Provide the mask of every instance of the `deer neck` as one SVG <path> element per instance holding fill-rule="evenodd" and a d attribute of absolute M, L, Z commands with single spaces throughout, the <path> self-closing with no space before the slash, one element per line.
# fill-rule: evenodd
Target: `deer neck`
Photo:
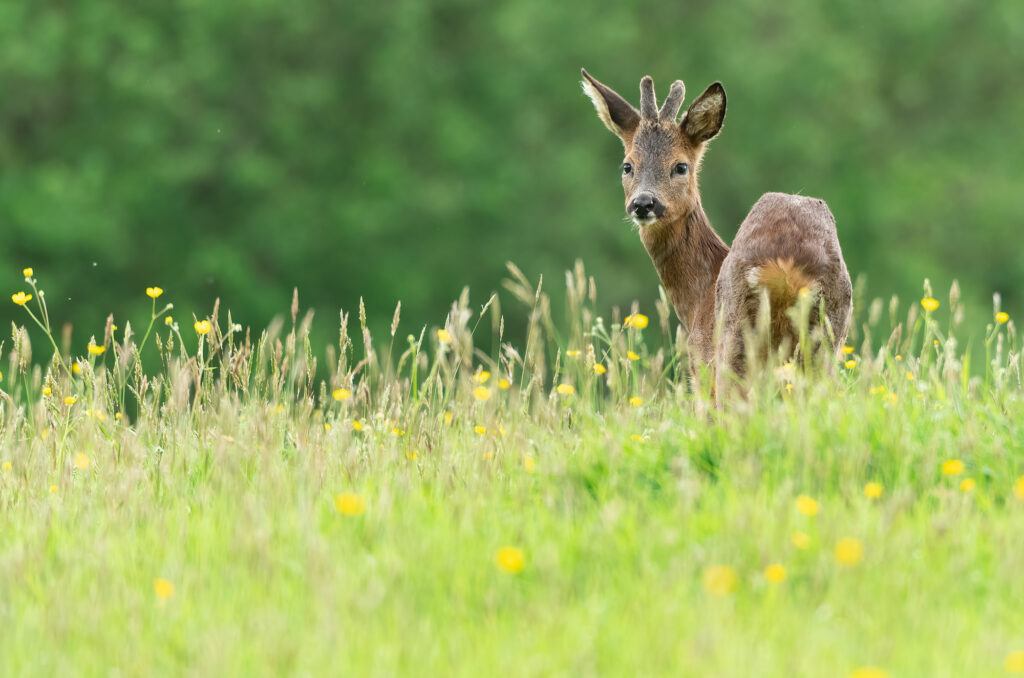
<path fill-rule="evenodd" d="M 712 227 L 699 200 L 690 213 L 656 227 L 640 229 L 641 238 L 666 290 L 678 318 L 691 336 L 711 337 L 714 324 L 715 286 L 722 263 L 729 251 L 728 247 Z"/>

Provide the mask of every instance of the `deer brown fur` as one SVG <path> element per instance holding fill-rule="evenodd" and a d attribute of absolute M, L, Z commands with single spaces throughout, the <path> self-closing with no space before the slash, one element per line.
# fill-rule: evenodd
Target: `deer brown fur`
<path fill-rule="evenodd" d="M 688 333 L 691 373 L 696 376 L 700 363 L 710 366 L 715 375 L 716 393 L 721 396 L 734 376 L 744 376 L 747 367 L 745 339 L 756 325 L 759 311 L 766 302 L 772 348 L 796 346 L 796 333 L 789 310 L 803 293 L 810 296 L 811 306 L 823 308 L 829 331 L 819 326 L 815 337 L 837 352 L 845 341 L 852 310 L 852 285 L 840 248 L 833 215 L 822 200 L 798 195 L 767 193 L 759 199 L 741 225 L 730 249 L 713 229 L 702 206 L 696 178 L 708 142 L 718 134 L 724 121 L 726 105 L 725 89 L 717 82 L 708 87 L 676 121 L 686 91 L 681 81 L 674 82 L 661 109 L 657 109 L 652 78 L 642 78 L 640 110 L 583 70 L 583 87 L 605 125 L 624 143 L 623 182 L 627 215 L 632 218 L 679 319 Z M 818 313 L 809 313 L 812 330 L 818 323 Z"/>

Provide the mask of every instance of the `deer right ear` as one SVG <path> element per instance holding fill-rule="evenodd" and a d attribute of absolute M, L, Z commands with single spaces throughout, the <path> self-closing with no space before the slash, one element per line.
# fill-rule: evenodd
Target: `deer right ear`
<path fill-rule="evenodd" d="M 585 69 L 581 69 L 583 79 L 582 84 L 585 94 L 591 99 L 599 117 L 608 129 L 615 134 L 625 143 L 636 129 L 640 120 L 640 113 L 620 95 L 591 76 Z"/>
<path fill-rule="evenodd" d="M 684 116 L 681 123 L 682 131 L 695 143 L 700 144 L 705 142 L 717 135 L 723 125 L 726 109 L 726 93 L 720 82 L 716 82 L 711 85 L 693 102 Z"/>

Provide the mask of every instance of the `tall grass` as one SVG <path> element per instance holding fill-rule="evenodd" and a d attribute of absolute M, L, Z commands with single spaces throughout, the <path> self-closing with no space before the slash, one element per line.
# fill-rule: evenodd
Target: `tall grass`
<path fill-rule="evenodd" d="M 507 337 L 499 296 L 473 306 L 467 289 L 435 327 L 403 331 L 398 307 L 387 337 L 371 337 L 363 309 L 340 313 L 337 344 L 314 348 L 296 296 L 287 319 L 255 334 L 215 307 L 206 318 L 170 318 L 157 287 L 144 338 L 108 320 L 104 334 L 80 346 L 54 334 L 43 292 L 26 272 L 33 298 L 23 303 L 50 340 L 35 356 L 26 330 L 15 325 L 0 386 L 0 671 L 5 675 L 413 675 L 934 676 L 997 675 L 1024 665 L 1024 545 L 1024 443 L 1020 347 L 1013 320 L 997 314 L 982 329 L 986 364 L 971 366 L 957 287 L 940 303 L 926 285 L 923 304 L 861 300 L 848 354 L 813 369 L 772 355 L 739 396 L 717 408 L 707 388 L 691 389 L 684 339 L 663 297 L 654 309 L 605 309 L 581 264 L 566 275 L 567 318 L 553 318 L 547 292 L 510 265 L 505 298 L 528 314 L 525 336 Z M 160 369 L 146 371 L 146 351 L 158 355 Z"/>

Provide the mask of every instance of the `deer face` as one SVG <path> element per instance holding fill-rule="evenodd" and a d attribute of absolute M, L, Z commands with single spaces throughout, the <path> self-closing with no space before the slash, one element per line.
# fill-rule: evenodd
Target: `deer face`
<path fill-rule="evenodd" d="M 641 80 L 641 110 L 635 109 L 619 95 L 582 70 L 584 92 L 592 99 L 601 121 L 624 143 L 625 155 L 621 168 L 627 216 L 642 228 L 687 217 L 699 202 L 697 171 L 708 141 L 718 133 L 724 120 L 726 101 L 725 92 L 720 83 L 714 83 L 693 102 L 680 121 L 676 121 L 685 93 L 683 83 L 675 80 L 660 110 L 656 106 L 653 83 L 649 76 Z"/>

